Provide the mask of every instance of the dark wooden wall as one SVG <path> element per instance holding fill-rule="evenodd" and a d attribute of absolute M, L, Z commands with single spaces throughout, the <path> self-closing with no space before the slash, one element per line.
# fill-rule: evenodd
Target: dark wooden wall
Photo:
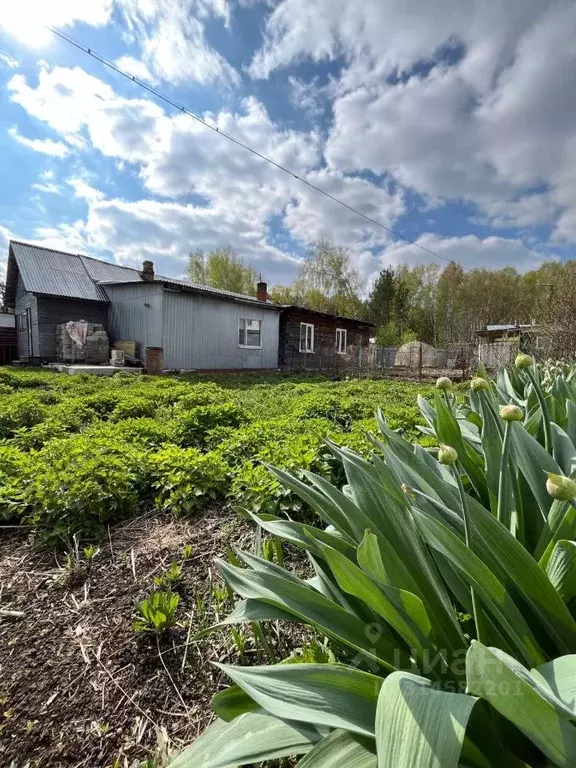
<path fill-rule="evenodd" d="M 286 370 L 322 370 L 333 372 L 348 370 L 357 366 L 359 362 L 360 350 L 368 347 L 371 327 L 350 319 L 338 319 L 330 316 L 316 315 L 303 309 L 283 310 L 280 319 L 279 344 L 279 366 Z M 314 324 L 314 353 L 300 352 L 300 323 Z M 347 354 L 337 354 L 336 349 L 336 328 L 343 328 L 347 330 Z"/>
<path fill-rule="evenodd" d="M 98 302 L 42 296 L 37 296 L 38 350 L 33 353 L 46 361 L 56 361 L 56 325 L 70 321 L 85 320 L 90 323 L 101 324 L 107 329 L 108 315 L 108 304 Z"/>
<path fill-rule="evenodd" d="M 15 314 L 19 315 L 29 310 L 28 317 L 31 329 L 30 337 L 27 330 L 21 331 L 17 330 L 17 341 L 18 357 L 23 358 L 38 355 L 39 344 L 38 339 L 38 328 L 37 305 L 36 295 L 26 292 L 20 275 L 19 274 L 16 292 L 15 307 Z M 30 340 L 33 348 L 30 351 Z"/>
<path fill-rule="evenodd" d="M 7 365 L 17 357 L 17 338 L 15 328 L 6 327 L 0 326 L 0 365 Z"/>

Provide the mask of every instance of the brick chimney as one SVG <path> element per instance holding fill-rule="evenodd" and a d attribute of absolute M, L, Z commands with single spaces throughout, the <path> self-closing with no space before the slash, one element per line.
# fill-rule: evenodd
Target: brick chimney
<path fill-rule="evenodd" d="M 267 283 L 262 281 L 258 281 L 256 288 L 256 296 L 259 301 L 264 302 L 268 302 Z"/>
<path fill-rule="evenodd" d="M 142 278 L 147 281 L 153 281 L 155 276 L 154 265 L 152 261 L 146 260 L 143 263 L 141 272 L 140 273 Z"/>

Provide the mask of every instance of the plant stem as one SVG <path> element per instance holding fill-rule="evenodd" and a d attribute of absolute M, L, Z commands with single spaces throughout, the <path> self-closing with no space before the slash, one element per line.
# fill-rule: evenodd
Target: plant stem
<path fill-rule="evenodd" d="M 552 454 L 552 436 L 550 418 L 547 405 L 545 399 L 544 394 L 534 372 L 531 368 L 527 368 L 527 373 L 533 386 L 539 402 L 542 413 L 545 441 L 545 447 L 548 453 Z"/>
<path fill-rule="evenodd" d="M 497 505 L 497 519 L 510 529 L 511 523 L 509 512 L 505 502 L 508 488 L 509 474 L 509 462 L 511 431 L 512 422 L 506 422 L 501 457 L 499 477 L 499 483 Z"/>
<path fill-rule="evenodd" d="M 453 471 L 457 484 L 459 493 L 463 516 L 466 546 L 470 549 L 471 533 L 468 505 L 465 492 L 457 465 L 453 465 Z M 482 622 L 480 611 L 477 602 L 474 588 L 471 585 L 470 589 L 471 593 L 472 607 L 476 629 L 477 640 L 482 643 L 481 620 Z"/>

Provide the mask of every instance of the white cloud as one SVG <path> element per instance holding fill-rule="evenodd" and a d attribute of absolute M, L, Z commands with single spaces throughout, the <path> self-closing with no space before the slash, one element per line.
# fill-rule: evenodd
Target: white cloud
<path fill-rule="evenodd" d="M 19 67 L 19 62 L 6 53 L 0 52 L 0 63 L 9 68 L 15 69 Z"/>
<path fill-rule="evenodd" d="M 150 71 L 144 62 L 131 56 L 126 55 L 119 58 L 115 61 L 116 66 L 122 70 L 142 81 L 146 81 L 153 84 L 157 82 L 156 78 Z"/>
<path fill-rule="evenodd" d="M 226 60 L 207 43 L 204 31 L 206 18 L 219 16 L 226 24 L 229 19 L 229 3 L 225 0 L 148 0 L 144 3 L 137 4 L 132 0 L 117 0 L 122 10 L 131 36 L 140 46 L 142 60 L 154 77 L 174 84 L 190 82 L 209 83 L 215 81 L 239 83 L 239 76 Z"/>
<path fill-rule="evenodd" d="M 519 239 L 490 236 L 483 239 L 473 235 L 469 235 L 461 237 L 443 238 L 435 234 L 428 233 L 420 236 L 416 242 L 427 250 L 423 250 L 401 240 L 390 245 L 380 256 L 381 266 L 407 264 L 414 265 L 434 261 L 442 266 L 448 261 L 455 261 L 468 268 L 484 267 L 490 269 L 499 269 L 505 266 L 514 266 L 520 271 L 527 271 L 536 268 L 547 257 L 529 248 Z M 440 258 L 436 259 L 428 251 L 436 252 Z"/>
<path fill-rule="evenodd" d="M 44 193 L 61 195 L 62 191 L 60 187 L 56 184 L 47 182 L 37 182 L 32 184 L 32 188 L 36 190 Z"/>
<path fill-rule="evenodd" d="M 46 45 L 53 37 L 45 25 L 63 27 L 81 22 L 95 26 L 102 26 L 108 23 L 112 8 L 113 0 L 50 0 L 17 0 L 17 2 L 4 2 L 0 17 L 0 29 L 15 37 L 21 42 L 34 46 Z"/>
<path fill-rule="evenodd" d="M 68 146 L 62 142 L 51 140 L 53 139 L 31 139 L 21 135 L 14 125 L 8 131 L 9 135 L 22 145 L 34 151 L 55 157 L 61 158 L 66 156 L 70 150 Z"/>
<path fill-rule="evenodd" d="M 97 202 L 105 198 L 104 193 L 88 184 L 86 181 L 80 178 L 70 178 L 65 181 L 73 189 L 75 198 L 83 199 L 90 203 Z"/>
<path fill-rule="evenodd" d="M 356 172 L 364 169 L 393 175 L 397 181 L 425 196 L 431 206 L 445 199 L 464 199 L 479 206 L 481 218 L 499 226 L 524 226 L 556 222 L 555 237 L 576 241 L 576 185 L 570 169 L 576 165 L 576 101 L 572 95 L 576 74 L 576 6 L 566 0 L 551 0 L 545 3 L 517 0 L 462 3 L 457 0 L 439 0 L 435 4 L 418 0 L 369 0 L 353 5 L 344 0 L 281 0 L 267 18 L 264 43 L 251 64 L 252 75 L 266 78 L 271 71 L 308 58 L 314 61 L 342 59 L 346 62 L 338 83 L 332 85 L 334 119 L 325 150 L 330 170 Z M 446 44 L 459 51 L 460 61 L 440 52 Z M 292 90 L 306 100 L 307 92 L 297 81 Z M 433 71 L 422 68 L 428 60 Z"/>

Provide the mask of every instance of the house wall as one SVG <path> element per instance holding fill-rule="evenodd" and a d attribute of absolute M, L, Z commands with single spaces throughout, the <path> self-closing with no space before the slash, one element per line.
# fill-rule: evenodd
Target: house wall
<path fill-rule="evenodd" d="M 57 357 L 56 348 L 56 329 L 57 325 L 71 321 L 85 320 L 90 323 L 100 324 L 107 328 L 108 322 L 108 305 L 103 303 L 78 299 L 69 299 L 58 297 L 50 297 L 37 295 L 36 299 L 37 313 L 37 336 L 38 342 L 35 346 L 34 355 L 48 361 L 56 361 Z"/>
<path fill-rule="evenodd" d="M 281 368 L 292 370 L 337 370 L 355 367 L 359 363 L 360 349 L 364 350 L 368 346 L 371 328 L 351 319 L 339 319 L 310 313 L 303 309 L 283 310 L 280 321 L 279 344 L 279 356 Z M 314 325 L 314 352 L 310 353 L 300 352 L 300 323 L 308 323 Z M 336 328 L 343 328 L 347 330 L 347 354 L 336 353 Z"/>
<path fill-rule="evenodd" d="M 278 333 L 279 321 L 277 312 L 257 305 L 246 305 L 186 292 L 178 292 L 165 288 L 163 300 L 163 342 L 165 367 L 171 369 L 221 369 L 278 368 Z M 238 346 L 238 318 L 258 319 L 262 321 L 261 349 L 246 349 Z"/>
<path fill-rule="evenodd" d="M 110 304 L 108 316 L 109 335 L 112 342 L 124 340 L 137 342 L 137 356 L 143 360 L 145 347 L 162 347 L 162 285 L 153 283 L 125 283 L 127 284 L 109 285 L 103 286 L 110 300 Z"/>
<path fill-rule="evenodd" d="M 36 295 L 26 292 L 21 276 L 19 274 L 16 290 L 15 307 L 15 315 L 17 316 L 29 309 L 29 319 L 31 330 L 30 336 L 27 331 L 17 330 L 17 345 L 18 357 L 39 356 L 38 326 L 37 303 Z M 30 349 L 30 340 L 32 344 L 32 349 Z"/>

